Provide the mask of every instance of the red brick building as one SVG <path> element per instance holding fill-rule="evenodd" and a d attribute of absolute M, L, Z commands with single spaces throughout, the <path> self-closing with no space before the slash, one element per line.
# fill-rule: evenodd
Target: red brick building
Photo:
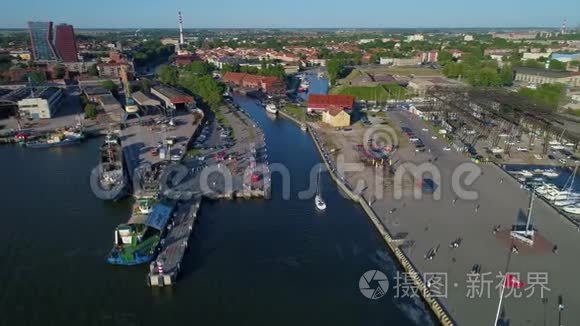
<path fill-rule="evenodd" d="M 259 89 L 267 93 L 280 95 L 286 93 L 286 85 L 284 81 L 278 77 L 270 76 L 252 75 L 245 73 L 227 72 L 223 77 L 226 84 L 252 89 Z"/>
<path fill-rule="evenodd" d="M 349 110 L 353 108 L 355 97 L 350 95 L 334 95 L 314 94 L 310 94 L 308 98 L 308 112 L 317 111 L 322 112 L 326 111 L 331 107 Z"/>

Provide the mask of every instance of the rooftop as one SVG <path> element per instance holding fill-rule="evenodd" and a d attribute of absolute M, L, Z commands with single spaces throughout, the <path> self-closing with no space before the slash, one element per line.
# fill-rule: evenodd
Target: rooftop
<path fill-rule="evenodd" d="M 187 94 L 180 90 L 167 85 L 161 84 L 157 84 L 159 85 L 152 86 L 152 90 L 153 90 L 159 93 L 163 96 L 171 100 L 172 103 L 189 103 L 193 102 L 193 97 Z"/>
<path fill-rule="evenodd" d="M 554 78 L 563 78 L 570 77 L 574 75 L 578 75 L 578 73 L 568 72 L 570 71 L 564 71 L 548 70 L 540 68 L 521 67 L 517 67 L 514 69 L 516 73 L 523 74 L 540 76 Z"/>
<path fill-rule="evenodd" d="M 308 107 L 315 108 L 327 108 L 331 106 L 335 106 L 343 108 L 348 108 L 348 109 L 352 108 L 354 103 L 355 97 L 350 95 L 334 95 L 314 94 L 310 94 L 308 98 Z"/>

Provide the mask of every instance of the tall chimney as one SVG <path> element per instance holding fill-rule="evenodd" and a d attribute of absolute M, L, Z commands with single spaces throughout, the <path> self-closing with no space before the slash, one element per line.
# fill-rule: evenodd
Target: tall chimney
<path fill-rule="evenodd" d="M 181 11 L 178 11 L 178 20 L 179 26 L 180 40 L 179 45 L 180 43 L 180 47 L 184 44 L 183 27 L 183 23 Z"/>

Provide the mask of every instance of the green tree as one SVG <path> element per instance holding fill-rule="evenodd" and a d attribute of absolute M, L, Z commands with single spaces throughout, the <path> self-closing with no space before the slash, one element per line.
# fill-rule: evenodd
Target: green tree
<path fill-rule="evenodd" d="M 521 88 L 518 92 L 519 94 L 529 98 L 533 102 L 546 107 L 552 110 L 557 110 L 560 105 L 565 97 L 565 85 L 558 83 L 553 84 L 543 84 L 535 89 L 525 88 Z"/>
<path fill-rule="evenodd" d="M 88 70 L 88 74 L 91 76 L 98 76 L 98 72 L 97 65 L 96 63 L 89 66 Z"/>
<path fill-rule="evenodd" d="M 46 81 L 46 75 L 44 72 L 38 71 L 34 71 L 26 74 L 24 77 L 25 80 L 29 79 L 33 82 L 36 83 L 40 83 Z"/>
<path fill-rule="evenodd" d="M 171 85 L 176 85 L 179 81 L 179 72 L 177 68 L 173 66 L 167 65 L 163 65 L 159 67 L 158 73 L 160 80 L 164 83 Z"/>
<path fill-rule="evenodd" d="M 93 119 L 96 118 L 97 114 L 97 109 L 95 104 L 91 103 L 87 103 L 84 108 L 85 116 L 85 118 L 89 119 Z"/>
<path fill-rule="evenodd" d="M 54 72 L 54 77 L 57 79 L 61 79 L 65 77 L 66 71 L 65 67 L 61 64 L 59 64 L 55 67 Z"/>
<path fill-rule="evenodd" d="M 224 91 L 224 87 L 217 81 L 208 75 L 202 76 L 195 76 L 192 75 L 181 78 L 179 81 L 179 85 L 187 89 L 191 92 L 198 95 L 202 98 L 205 103 L 213 109 L 217 108 L 222 102 L 222 95 Z"/>
<path fill-rule="evenodd" d="M 116 84 L 111 80 L 106 80 L 102 82 L 101 81 L 101 86 L 106 89 L 110 91 L 113 95 L 118 96 L 118 85 Z"/>
<path fill-rule="evenodd" d="M 566 70 L 566 64 L 557 60 L 550 60 L 549 67 L 549 69 L 556 70 Z"/>
<path fill-rule="evenodd" d="M 512 66 L 507 64 L 503 66 L 501 70 L 500 75 L 501 84 L 505 86 L 511 86 L 513 83 L 513 78 L 514 76 Z"/>
<path fill-rule="evenodd" d="M 544 66 L 545 65 L 540 62 L 539 62 L 536 60 L 530 59 L 526 59 L 528 60 L 523 61 L 522 65 L 526 67 L 535 68 L 543 68 Z"/>
<path fill-rule="evenodd" d="M 206 75 L 210 73 L 212 69 L 212 68 L 210 64 L 205 62 L 206 61 L 195 61 L 185 66 L 185 70 L 191 73 L 198 75 Z"/>
<path fill-rule="evenodd" d="M 438 57 L 438 61 L 441 65 L 445 65 L 445 64 L 450 62 L 453 61 L 453 57 L 451 53 L 445 50 L 441 50 L 443 51 L 439 51 Z"/>
<path fill-rule="evenodd" d="M 150 89 L 151 85 L 150 81 L 147 79 L 141 79 L 139 82 L 139 88 L 143 93 L 148 94 L 150 93 Z"/>
<path fill-rule="evenodd" d="M 241 67 L 239 65 L 235 64 L 235 65 L 226 64 L 224 65 L 223 65 L 221 70 L 222 74 L 224 74 L 228 72 L 240 72 Z"/>
<path fill-rule="evenodd" d="M 336 59 L 331 59 L 327 61 L 327 70 L 331 85 L 335 85 L 336 82 L 344 66 L 344 65 L 340 60 Z"/>

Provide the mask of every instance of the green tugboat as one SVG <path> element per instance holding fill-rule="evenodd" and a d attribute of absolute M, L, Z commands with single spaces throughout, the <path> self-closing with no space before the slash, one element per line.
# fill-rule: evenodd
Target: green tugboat
<path fill-rule="evenodd" d="M 165 234 L 165 228 L 167 224 L 171 219 L 174 206 L 168 203 L 158 203 L 154 197 L 139 197 L 134 205 L 132 215 L 128 222 L 117 226 L 114 232 L 114 245 L 107 259 L 110 264 L 130 266 L 147 263 L 154 259 L 157 255 L 160 243 Z"/>

